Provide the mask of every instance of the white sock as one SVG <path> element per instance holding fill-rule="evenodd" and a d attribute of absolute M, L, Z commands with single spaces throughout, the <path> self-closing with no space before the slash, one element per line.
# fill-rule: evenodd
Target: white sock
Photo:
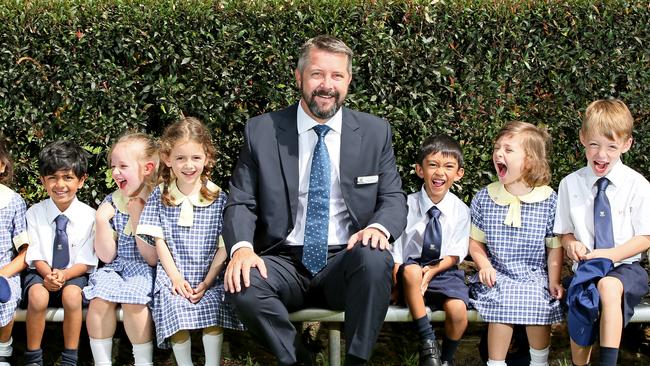
<path fill-rule="evenodd" d="M 507 366 L 505 360 L 495 360 L 489 359 L 487 363 L 487 366 Z"/>
<path fill-rule="evenodd" d="M 220 366 L 221 351 L 223 340 L 223 333 L 217 334 L 208 334 L 204 333 L 202 337 L 205 355 L 205 366 Z"/>
<path fill-rule="evenodd" d="M 191 355 L 191 339 L 189 339 L 182 343 L 178 343 L 172 342 L 172 348 L 176 361 L 177 366 L 193 366 Z"/>
<path fill-rule="evenodd" d="M 132 344 L 133 348 L 134 364 L 136 366 L 153 366 L 153 342 L 149 340 L 149 342 L 141 344 Z"/>
<path fill-rule="evenodd" d="M 530 366 L 548 366 L 549 346 L 544 349 L 538 350 L 531 347 L 529 352 L 530 352 L 531 361 L 530 362 Z"/>
<path fill-rule="evenodd" d="M 112 366 L 112 338 L 100 339 L 89 338 L 89 342 L 94 361 L 94 365 L 99 366 Z"/>
<path fill-rule="evenodd" d="M 12 355 L 13 349 L 12 347 L 13 339 L 11 336 L 10 339 L 6 342 L 0 342 L 0 356 L 9 357 Z"/>

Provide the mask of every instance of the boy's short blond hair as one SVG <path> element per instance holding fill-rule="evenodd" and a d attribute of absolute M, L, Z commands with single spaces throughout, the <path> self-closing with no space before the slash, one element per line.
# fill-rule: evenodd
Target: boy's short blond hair
<path fill-rule="evenodd" d="M 583 136 L 589 136 L 595 134 L 602 135 L 611 140 L 618 138 L 626 140 L 632 137 L 632 132 L 634 120 L 627 106 L 621 100 L 615 99 L 606 99 L 594 101 L 587 107 L 580 131 Z"/>

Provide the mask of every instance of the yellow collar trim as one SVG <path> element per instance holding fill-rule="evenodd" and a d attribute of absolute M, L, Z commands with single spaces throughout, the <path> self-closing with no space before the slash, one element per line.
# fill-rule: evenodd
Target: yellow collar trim
<path fill-rule="evenodd" d="M 210 205 L 214 202 L 214 199 L 206 199 L 200 192 L 187 196 L 182 193 L 177 186 L 176 180 L 169 185 L 170 200 L 173 205 L 177 206 L 181 205 L 181 210 L 178 225 L 180 226 L 191 227 L 193 223 L 193 207 L 206 207 Z M 220 193 L 221 189 L 215 184 L 210 181 L 208 181 L 206 185 L 208 189 L 216 195 Z"/>
<path fill-rule="evenodd" d="M 6 186 L 2 184 L 0 184 L 0 209 L 4 208 L 11 202 L 13 190 Z"/>
<path fill-rule="evenodd" d="M 536 187 L 529 193 L 520 196 L 516 196 L 507 191 L 502 183 L 496 181 L 487 186 L 488 195 L 497 205 L 504 206 L 509 206 L 508 212 L 504 221 L 504 225 L 515 227 L 521 227 L 521 202 L 528 203 L 533 203 L 540 202 L 550 197 L 553 191 L 551 187 L 545 186 Z"/>
<path fill-rule="evenodd" d="M 128 210 L 128 203 L 130 198 L 124 195 L 120 190 L 115 190 L 112 195 L 113 202 L 118 211 L 123 214 L 129 215 Z M 131 217 L 129 216 L 124 228 L 123 233 L 128 236 L 133 236 Z"/>

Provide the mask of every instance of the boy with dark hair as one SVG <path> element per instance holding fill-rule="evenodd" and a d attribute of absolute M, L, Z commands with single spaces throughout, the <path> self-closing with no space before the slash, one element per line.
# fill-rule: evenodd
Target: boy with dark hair
<path fill-rule="evenodd" d="M 77 200 L 76 193 L 82 187 L 87 176 L 87 153 L 79 146 L 69 141 L 57 141 L 46 145 L 39 155 L 39 168 L 40 180 L 48 194 L 49 198 L 30 207 L 27 212 L 27 229 L 30 244 L 26 256 L 26 262 L 29 267 L 23 281 L 23 296 L 27 304 L 27 315 L 26 320 L 27 342 L 25 356 L 25 365 L 43 365 L 41 344 L 45 325 L 45 317 L 48 306 L 64 308 L 63 336 L 65 348 L 61 357 L 61 365 L 77 365 L 77 351 L 82 321 L 82 290 L 87 283 L 87 275 L 98 265 L 93 247 L 95 210 Z"/>
<path fill-rule="evenodd" d="M 395 264 L 394 271 L 397 293 L 408 305 L 421 341 L 420 354 L 420 365 L 428 366 L 453 365 L 453 357 L 461 337 L 467 326 L 467 318 L 468 288 L 465 283 L 464 271 L 456 267 L 467 256 L 470 228 L 470 211 L 466 204 L 449 191 L 450 187 L 464 176 L 462 149 L 459 144 L 449 136 L 439 135 L 426 139 L 421 146 L 415 168 L 417 175 L 425 181 L 420 192 L 410 194 L 407 199 L 408 208 L 407 225 L 402 235 L 395 241 L 392 251 Z M 445 335 L 440 352 L 433 330 L 426 313 L 425 305 L 444 309 L 446 315 L 445 324 Z"/>

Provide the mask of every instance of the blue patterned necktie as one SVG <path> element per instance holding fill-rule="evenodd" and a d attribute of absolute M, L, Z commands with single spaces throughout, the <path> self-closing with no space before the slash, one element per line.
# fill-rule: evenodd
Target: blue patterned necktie
<path fill-rule="evenodd" d="M 596 183 L 598 190 L 594 200 L 594 249 L 604 249 L 614 247 L 613 228 L 611 216 L 611 209 L 609 201 L 606 195 L 606 189 L 610 182 L 607 178 L 603 177 L 596 181 Z"/>
<path fill-rule="evenodd" d="M 325 125 L 318 125 L 313 128 L 318 137 L 318 140 L 314 149 L 311 166 L 308 195 L 302 263 L 314 275 L 320 271 L 326 264 L 327 260 L 329 214 L 330 186 L 330 167 L 331 165 L 328 151 L 324 141 L 325 135 L 329 132 L 330 128 Z"/>
<path fill-rule="evenodd" d="M 442 232 L 439 217 L 441 213 L 439 209 L 435 206 L 432 206 L 427 212 L 430 219 L 425 229 L 423 245 L 421 257 L 421 264 L 429 263 L 439 258 L 442 242 Z"/>
<path fill-rule="evenodd" d="M 56 228 L 53 249 L 52 268 L 65 269 L 69 262 L 69 247 L 68 236 L 66 230 L 67 225 L 69 221 L 65 215 L 61 214 L 55 218 Z"/>

